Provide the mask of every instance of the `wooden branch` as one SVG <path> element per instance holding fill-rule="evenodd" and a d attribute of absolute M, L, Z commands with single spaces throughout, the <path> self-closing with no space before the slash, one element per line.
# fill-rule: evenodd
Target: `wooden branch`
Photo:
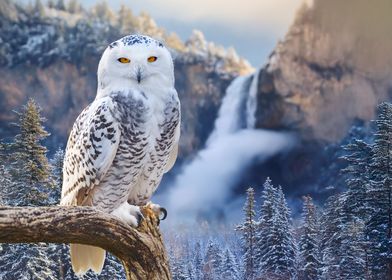
<path fill-rule="evenodd" d="M 145 219 L 136 230 L 118 220 L 114 216 L 102 212 L 90 207 L 65 207 L 55 206 L 53 207 L 0 207 L 0 243 L 35 243 L 39 242 L 60 243 L 77 243 L 100 247 L 112 253 L 122 261 L 128 280 L 139 279 L 156 279 L 162 280 L 171 279 L 168 261 L 160 232 L 157 225 L 158 219 L 150 208 L 146 207 L 142 209 Z"/>

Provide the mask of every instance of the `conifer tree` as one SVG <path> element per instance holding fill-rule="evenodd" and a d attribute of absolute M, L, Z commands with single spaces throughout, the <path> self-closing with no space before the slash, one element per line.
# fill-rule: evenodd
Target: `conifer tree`
<path fill-rule="evenodd" d="M 334 195 L 329 197 L 325 205 L 321 221 L 321 243 L 320 245 L 322 261 L 321 275 L 321 279 L 326 280 L 341 279 L 340 262 L 342 258 L 342 252 L 341 248 L 342 242 L 342 238 L 340 230 L 342 228 L 344 217 L 343 203 L 344 199 L 341 195 Z"/>
<path fill-rule="evenodd" d="M 241 280 L 238 268 L 238 264 L 236 262 L 234 257 L 229 248 L 227 248 L 224 253 L 223 257 L 222 270 L 222 276 L 221 274 L 222 279 Z"/>
<path fill-rule="evenodd" d="M 17 112 L 19 119 L 17 125 L 21 133 L 15 136 L 15 140 L 11 147 L 13 151 L 12 160 L 13 158 L 12 168 L 12 172 L 14 184 L 13 188 L 8 195 L 7 200 L 11 202 L 15 205 L 42 205 L 47 203 L 47 189 L 52 187 L 50 180 L 50 167 L 46 155 L 47 149 L 40 143 L 50 134 L 43 128 L 42 124 L 45 119 L 40 115 L 41 109 L 31 98 L 23 108 L 21 112 Z"/>
<path fill-rule="evenodd" d="M 275 216 L 275 209 L 274 208 L 277 203 L 276 191 L 273 186 L 270 178 L 267 178 L 263 185 L 262 199 L 263 203 L 260 209 L 260 213 L 256 233 L 256 241 L 257 245 L 256 256 L 256 267 L 257 271 L 261 271 L 263 259 L 267 254 L 269 250 L 268 244 L 265 242 L 268 236 L 270 236 L 272 230 L 273 220 Z"/>
<path fill-rule="evenodd" d="M 205 254 L 203 270 L 204 274 L 204 279 L 207 280 L 216 280 L 220 279 L 221 274 L 222 258 L 220 250 L 216 243 L 211 240 L 210 240 L 207 245 L 206 254 Z"/>
<path fill-rule="evenodd" d="M 0 255 L 0 279 L 9 280 L 17 279 L 24 280 L 36 279 L 57 280 L 51 268 L 52 265 L 47 253 L 47 245 L 42 243 L 38 244 L 3 244 L 3 250 Z"/>
<path fill-rule="evenodd" d="M 375 140 L 372 146 L 372 158 L 370 176 L 370 185 L 368 191 L 369 218 L 366 225 L 366 239 L 370 241 L 368 243 L 371 272 L 373 279 L 392 279 L 392 248 L 391 244 L 392 230 L 392 136 L 392 105 L 389 103 L 383 103 L 378 106 L 378 116 L 375 122 L 376 126 Z"/>
<path fill-rule="evenodd" d="M 348 189 L 347 192 L 347 199 L 345 203 L 345 210 L 349 217 L 351 219 L 364 221 L 368 219 L 367 191 L 368 191 L 370 179 L 370 164 L 372 156 L 371 146 L 365 142 L 361 140 L 354 139 L 352 142 L 342 147 L 346 154 L 342 157 L 349 165 L 341 171 L 347 176 L 346 183 Z"/>
<path fill-rule="evenodd" d="M 194 279 L 197 280 L 202 280 L 203 270 L 203 261 L 202 250 L 200 241 L 197 241 L 195 245 L 194 252 L 194 256 L 193 260 L 195 272 Z"/>
<path fill-rule="evenodd" d="M 253 188 L 248 188 L 246 201 L 243 209 L 244 213 L 244 222 L 236 228 L 242 233 L 241 239 L 243 248 L 244 279 L 251 280 L 255 278 L 256 264 L 256 234 L 255 201 L 255 194 Z"/>
<path fill-rule="evenodd" d="M 299 271 L 300 269 L 299 278 L 301 280 L 311 280 L 318 279 L 319 275 L 319 269 L 320 265 L 319 256 L 319 247 L 318 240 L 319 230 L 316 212 L 316 209 L 312 201 L 312 197 L 308 195 L 303 197 L 303 205 L 302 214 L 303 224 L 301 228 L 301 235 L 299 243 L 299 250 L 300 258 Z"/>
<path fill-rule="evenodd" d="M 283 193 L 281 187 L 274 188 L 269 177 L 264 184 L 263 196 L 263 204 L 261 208 L 259 225 L 257 233 L 259 270 L 262 278 L 271 279 L 278 278 L 289 279 L 294 277 L 296 269 L 295 263 L 296 257 L 296 245 L 294 240 L 289 209 Z"/>

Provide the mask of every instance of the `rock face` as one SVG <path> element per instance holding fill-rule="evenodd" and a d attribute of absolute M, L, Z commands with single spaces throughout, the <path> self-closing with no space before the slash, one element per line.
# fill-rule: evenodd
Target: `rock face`
<path fill-rule="evenodd" d="M 312 6 L 303 5 L 283 41 L 279 43 L 271 55 L 268 63 L 260 72 L 257 98 L 258 102 L 256 117 L 256 126 L 260 128 L 286 129 L 299 131 L 304 138 L 331 142 L 341 139 L 355 120 L 370 120 L 374 115 L 376 105 L 382 101 L 390 99 L 392 75 L 392 21 L 386 12 L 392 8 L 390 1 L 383 0 L 375 4 L 362 0 L 358 1 L 354 0 L 344 1 L 335 0 L 327 1 L 315 0 Z"/>
<path fill-rule="evenodd" d="M 175 59 L 176 88 L 181 99 L 183 124 L 181 141 L 180 158 L 185 158 L 201 147 L 213 127 L 214 120 L 221 102 L 221 98 L 231 80 L 240 74 L 250 72 L 252 69 L 246 61 L 238 57 L 233 50 L 227 51 L 220 47 L 205 41 L 202 33 L 196 31 L 185 45 L 173 34 L 168 34 L 156 25 L 154 21 L 147 15 L 134 16 L 130 10 L 122 7 L 117 15 L 102 3 L 87 11 L 70 11 L 41 6 L 31 8 L 19 6 L 8 0 L 4 0 L 0 7 L 0 138 L 12 137 L 15 133 L 10 123 L 15 120 L 16 115 L 11 111 L 19 109 L 31 96 L 42 106 L 43 114 L 47 119 L 46 126 L 52 134 L 48 144 L 53 150 L 60 146 L 65 146 L 65 141 L 74 121 L 83 108 L 95 98 L 97 66 L 102 52 L 109 43 L 127 34 L 136 32 L 147 34 L 162 40 L 172 49 Z"/>

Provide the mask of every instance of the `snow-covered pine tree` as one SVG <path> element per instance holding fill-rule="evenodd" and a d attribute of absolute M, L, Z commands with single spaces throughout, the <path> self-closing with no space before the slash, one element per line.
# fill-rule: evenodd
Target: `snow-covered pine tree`
<path fill-rule="evenodd" d="M 320 232 L 321 236 L 321 243 L 320 245 L 322 262 L 321 273 L 321 279 L 325 280 L 342 279 L 341 277 L 340 262 L 342 258 L 341 254 L 342 254 L 341 248 L 342 242 L 341 229 L 343 225 L 344 215 L 343 205 L 344 197 L 341 195 L 333 195 L 327 199 L 321 219 L 321 228 Z"/>
<path fill-rule="evenodd" d="M 303 202 L 302 215 L 303 223 L 301 227 L 301 234 L 299 244 L 299 252 L 300 256 L 299 271 L 298 280 L 313 280 L 318 279 L 319 275 L 320 264 L 319 257 L 319 227 L 317 219 L 317 215 L 315 206 L 310 195 L 308 195 L 303 197 Z"/>
<path fill-rule="evenodd" d="M 370 164 L 372 157 L 372 150 L 370 145 L 361 140 L 354 139 L 352 142 L 344 146 L 345 155 L 340 158 L 344 160 L 349 164 L 341 172 L 347 176 L 346 182 L 347 188 L 345 207 L 345 211 L 348 215 L 350 220 L 366 221 L 368 217 L 367 192 L 369 187 L 370 177 Z"/>
<path fill-rule="evenodd" d="M 229 248 L 226 248 L 226 249 L 223 256 L 222 271 L 222 279 L 233 280 L 241 280 L 238 264 L 237 264 L 235 259 Z"/>
<path fill-rule="evenodd" d="M 19 118 L 17 126 L 21 132 L 15 136 L 14 143 L 10 146 L 13 152 L 12 157 L 13 162 L 11 168 L 14 183 L 12 188 L 6 198 L 7 202 L 13 205 L 43 205 L 47 204 L 47 197 L 48 189 L 53 186 L 50 181 L 50 167 L 46 155 L 47 149 L 40 142 L 50 135 L 44 128 L 42 124 L 45 119 L 40 115 L 41 109 L 31 98 L 23 108 L 21 112 L 17 112 Z"/>
<path fill-rule="evenodd" d="M 343 223 L 339 233 L 341 237 L 340 256 L 341 257 L 339 265 L 340 275 L 340 279 L 355 280 L 362 280 L 369 279 L 368 277 L 369 275 L 366 270 L 366 263 L 367 259 L 366 252 L 364 248 L 364 228 L 365 222 L 358 220 L 353 220 Z"/>
<path fill-rule="evenodd" d="M 275 188 L 268 177 L 265 183 L 262 197 L 263 203 L 260 213 L 260 217 L 257 238 L 258 250 L 259 272 L 262 279 L 291 279 L 295 277 L 296 265 L 295 263 L 297 251 L 291 223 L 290 212 L 281 187 Z"/>
<path fill-rule="evenodd" d="M 54 273 L 51 269 L 52 265 L 47 253 L 48 248 L 46 244 L 41 243 L 39 244 L 4 244 L 2 253 L 0 255 L 0 279 L 5 280 L 12 280 L 16 279 L 23 280 L 39 279 L 52 280 L 57 280 L 57 279 Z"/>
<path fill-rule="evenodd" d="M 368 192 L 371 183 L 370 178 L 370 164 L 372 157 L 372 146 L 361 140 L 355 139 L 343 147 L 346 153 L 342 158 L 348 162 L 347 167 L 341 171 L 346 175 L 346 180 L 347 190 L 343 196 L 345 197 L 343 206 L 344 214 L 341 221 L 340 231 L 341 241 L 341 260 L 340 267 L 343 279 L 365 279 L 369 275 L 368 258 L 369 244 L 365 237 L 365 225 L 369 218 L 370 211 L 368 200 Z"/>
<path fill-rule="evenodd" d="M 375 140 L 372 146 L 372 157 L 370 177 L 370 185 L 368 191 L 368 203 L 370 216 L 366 226 L 366 237 L 369 242 L 368 246 L 369 250 L 370 269 L 372 279 L 392 279 L 392 250 L 391 246 L 392 228 L 392 133 L 392 104 L 388 103 L 383 103 L 378 106 L 378 117 L 374 122 L 376 126 Z"/>
<path fill-rule="evenodd" d="M 253 188 L 248 188 L 247 193 L 246 201 L 243 209 L 244 213 L 244 222 L 238 226 L 236 229 L 242 232 L 241 238 L 243 249 L 244 279 L 251 280 L 255 278 L 256 266 L 256 229 L 255 204 L 255 193 Z"/>
<path fill-rule="evenodd" d="M 197 241 L 194 248 L 194 256 L 193 261 L 195 272 L 194 279 L 197 280 L 202 280 L 203 274 L 203 258 L 202 249 L 200 241 Z"/>
<path fill-rule="evenodd" d="M 64 244 L 49 244 L 48 253 L 49 257 L 51 261 L 51 269 L 58 280 L 75 280 L 77 279 L 73 277 L 74 274 L 72 270 L 70 261 L 68 245 Z"/>
<path fill-rule="evenodd" d="M 267 178 L 263 185 L 262 199 L 263 203 L 260 209 L 259 219 L 257 224 L 256 235 L 256 250 L 255 265 L 256 271 L 261 272 L 263 267 L 262 263 L 265 255 L 266 257 L 270 249 L 266 243 L 267 239 L 271 234 L 274 216 L 275 207 L 277 198 L 276 195 L 276 191 L 272 184 L 271 178 Z"/>
<path fill-rule="evenodd" d="M 204 280 L 219 280 L 223 278 L 221 278 L 222 262 L 222 257 L 221 252 L 219 247 L 216 243 L 211 240 L 210 240 L 207 245 L 206 253 L 205 255 L 203 269 Z"/>

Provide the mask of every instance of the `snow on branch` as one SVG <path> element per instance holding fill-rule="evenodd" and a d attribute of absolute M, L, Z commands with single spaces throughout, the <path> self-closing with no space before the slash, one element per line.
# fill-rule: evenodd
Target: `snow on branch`
<path fill-rule="evenodd" d="M 167 256 L 158 226 L 158 219 L 149 207 L 145 207 L 141 210 L 146 218 L 136 230 L 118 220 L 113 216 L 97 210 L 91 207 L 62 207 L 58 206 L 50 207 L 15 207 L 1 206 L 0 211 L 0 243 L 36 243 L 40 242 L 59 243 L 78 243 L 100 247 L 112 253 L 121 260 L 126 272 L 127 279 L 156 279 L 165 280 L 171 278 Z"/>

